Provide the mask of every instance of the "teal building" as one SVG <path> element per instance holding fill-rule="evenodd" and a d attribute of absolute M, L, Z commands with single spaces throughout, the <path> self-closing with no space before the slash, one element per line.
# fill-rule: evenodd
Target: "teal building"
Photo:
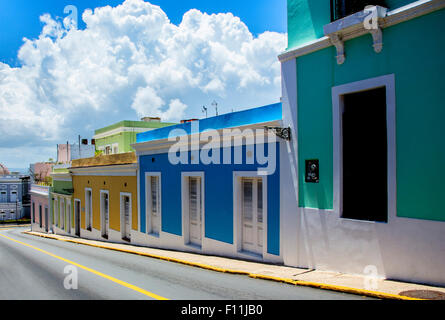
<path fill-rule="evenodd" d="M 283 125 L 291 127 L 294 139 L 288 143 L 288 157 L 282 157 L 282 172 L 293 172 L 282 177 L 282 189 L 295 190 L 282 196 L 287 231 L 284 246 L 285 263 L 294 266 L 362 274 L 372 266 L 378 277 L 445 285 L 445 274 L 441 271 L 445 263 L 445 211 L 442 206 L 445 195 L 445 151 L 443 139 L 445 135 L 445 81 L 445 41 L 442 31 L 445 20 L 445 0 L 376 0 L 372 1 L 332 0 L 288 0 L 288 49 L 279 56 L 282 66 L 283 86 Z"/>

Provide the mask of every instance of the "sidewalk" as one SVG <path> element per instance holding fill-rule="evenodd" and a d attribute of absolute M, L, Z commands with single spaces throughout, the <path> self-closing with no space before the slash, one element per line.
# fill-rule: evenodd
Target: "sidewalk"
<path fill-rule="evenodd" d="M 427 299 L 436 300 L 445 300 L 445 288 L 386 280 L 377 280 L 377 291 L 365 290 L 366 276 L 344 274 L 333 272 L 302 269 L 291 267 L 259 263 L 214 256 L 209 256 L 161 249 L 157 249 L 124 244 L 120 244 L 42 233 L 25 231 L 26 234 L 58 240 L 140 255 L 193 266 L 215 271 L 236 274 L 240 274 L 255 278 L 283 282 L 293 285 L 306 286 L 384 299 L 409 300 Z"/>

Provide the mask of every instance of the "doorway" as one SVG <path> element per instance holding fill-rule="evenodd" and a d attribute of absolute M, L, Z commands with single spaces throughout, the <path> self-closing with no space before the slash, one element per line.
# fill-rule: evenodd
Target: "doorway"
<path fill-rule="evenodd" d="M 342 146 L 342 180 L 343 184 L 342 197 L 342 217 L 351 219 L 382 222 L 388 222 L 388 145 L 386 91 L 385 86 L 369 90 L 345 94 L 343 98 L 344 106 L 342 112 L 341 140 Z"/>
<path fill-rule="evenodd" d="M 101 191 L 101 204 L 100 202 L 101 208 L 101 215 L 102 237 L 108 239 L 109 223 L 109 196 L 108 191 Z"/>
<path fill-rule="evenodd" d="M 131 239 L 131 210 L 132 212 L 131 205 L 131 195 L 129 194 L 121 194 L 121 225 L 122 239 L 128 241 L 132 240 Z"/>
<path fill-rule="evenodd" d="M 81 204 L 80 200 L 75 200 L 74 205 L 74 211 L 75 229 L 75 235 L 79 237 L 80 237 L 80 224 L 81 218 L 80 220 L 81 210 Z"/>
<path fill-rule="evenodd" d="M 241 250 L 244 251 L 262 255 L 263 251 L 263 210 L 264 206 L 263 195 L 263 178 L 241 178 L 241 237 L 242 245 Z"/>

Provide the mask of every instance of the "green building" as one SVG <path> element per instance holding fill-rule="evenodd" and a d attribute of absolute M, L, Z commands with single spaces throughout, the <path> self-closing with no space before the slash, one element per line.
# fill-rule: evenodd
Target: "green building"
<path fill-rule="evenodd" d="M 172 123 L 161 122 L 160 118 L 147 117 L 142 119 L 142 121 L 121 121 L 115 124 L 96 130 L 94 137 L 97 151 L 101 151 L 105 154 L 112 154 L 132 152 L 134 151 L 130 144 L 136 143 L 136 134 L 176 124 Z"/>
<path fill-rule="evenodd" d="M 52 186 L 50 189 L 50 210 L 52 231 L 56 234 L 68 235 L 72 233 L 74 219 L 73 214 L 73 191 L 72 177 L 69 171 L 70 163 L 55 165 L 51 174 L 52 180 Z"/>
<path fill-rule="evenodd" d="M 286 225 L 295 234 L 283 240 L 285 250 L 294 254 L 285 254 L 287 265 L 360 274 L 372 269 L 379 277 L 445 285 L 445 275 L 441 270 L 445 263 L 445 211 L 442 205 L 445 198 L 445 150 L 443 140 L 445 136 L 445 84 L 445 41 L 442 31 L 445 20 L 445 0 L 376 0 L 372 1 L 346 0 L 288 0 L 288 49 L 279 56 L 282 65 L 283 85 L 283 123 L 291 128 L 294 139 L 289 145 L 289 152 L 282 156 L 282 171 L 294 173 L 284 176 L 283 189 L 296 191 L 282 194 Z"/>

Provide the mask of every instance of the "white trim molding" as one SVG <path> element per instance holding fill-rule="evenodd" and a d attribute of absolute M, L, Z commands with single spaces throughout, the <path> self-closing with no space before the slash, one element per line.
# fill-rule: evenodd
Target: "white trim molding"
<path fill-rule="evenodd" d="M 395 86 L 395 75 L 391 74 L 383 76 L 341 85 L 332 88 L 333 118 L 333 158 L 334 206 L 334 210 L 338 215 L 338 217 L 343 219 L 341 216 L 343 204 L 342 201 L 342 185 L 343 169 L 342 146 L 342 113 L 344 109 L 344 95 L 383 87 L 386 88 L 387 131 L 387 147 L 388 189 L 388 223 L 390 223 L 391 219 L 396 217 L 396 109 Z M 362 220 L 353 220 L 357 222 Z"/>

